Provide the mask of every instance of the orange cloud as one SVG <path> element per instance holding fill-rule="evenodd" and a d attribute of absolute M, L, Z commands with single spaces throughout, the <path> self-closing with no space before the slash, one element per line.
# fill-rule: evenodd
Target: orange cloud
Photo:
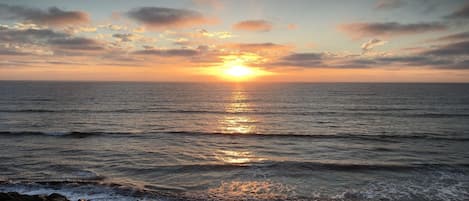
<path fill-rule="evenodd" d="M 272 29 L 272 25 L 270 22 L 263 20 L 245 20 L 247 21 L 242 21 L 237 23 L 233 25 L 233 29 L 235 30 L 242 31 L 264 32 L 267 32 L 271 30 Z"/>
<path fill-rule="evenodd" d="M 284 45 L 267 42 L 268 43 L 233 43 L 222 45 L 223 48 L 234 50 L 242 52 L 252 52 L 256 53 L 272 55 L 285 54 L 291 51 L 295 47 L 288 45 Z"/>
<path fill-rule="evenodd" d="M 299 27 L 295 24 L 288 24 L 287 28 L 290 30 L 295 30 Z"/>

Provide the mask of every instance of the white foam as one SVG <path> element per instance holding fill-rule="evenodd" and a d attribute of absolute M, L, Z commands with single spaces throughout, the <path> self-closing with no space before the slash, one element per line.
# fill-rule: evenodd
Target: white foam
<path fill-rule="evenodd" d="M 88 185 L 78 186 L 68 186 L 55 187 L 42 185 L 30 184 L 32 185 L 24 184 L 7 184 L 9 185 L 0 186 L 0 192 L 17 192 L 21 194 L 34 195 L 40 194 L 44 194 L 48 195 L 53 193 L 57 193 L 61 194 L 65 196 L 70 200 L 76 200 L 83 199 L 97 201 L 158 201 L 162 201 L 166 199 L 160 199 L 145 197 L 134 197 L 126 195 L 122 195 L 118 193 L 110 187 Z"/>

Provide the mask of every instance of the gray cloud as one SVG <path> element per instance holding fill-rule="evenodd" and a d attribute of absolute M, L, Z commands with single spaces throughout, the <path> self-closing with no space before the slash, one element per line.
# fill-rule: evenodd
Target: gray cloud
<path fill-rule="evenodd" d="M 366 57 L 355 55 L 346 55 L 342 56 L 334 55 L 327 55 L 324 53 L 294 53 L 281 58 L 278 61 L 268 64 L 272 66 L 283 67 L 317 68 L 356 68 L 354 69 L 370 68 L 407 67 L 412 67 L 416 68 L 421 67 L 426 67 L 438 69 L 469 69 L 469 60 L 462 60 L 456 57 L 436 57 L 434 55 L 423 53 L 411 55 L 399 56 L 388 56 Z"/>
<path fill-rule="evenodd" d="M 323 53 L 294 53 L 281 58 L 280 59 L 280 60 L 276 62 L 273 63 L 274 66 L 284 66 L 303 67 L 317 67 L 317 66 L 322 64 L 323 57 Z"/>
<path fill-rule="evenodd" d="M 451 65 L 446 66 L 447 69 L 454 69 L 469 70 L 469 60 L 462 60 L 462 61 L 454 63 Z"/>
<path fill-rule="evenodd" d="M 64 33 L 56 32 L 52 30 L 48 29 L 27 29 L 23 30 L 7 29 L 2 29 L 4 30 L 0 30 L 0 40 L 1 42 L 10 43 L 37 43 L 43 41 L 45 41 L 56 38 L 63 38 L 68 37 L 68 35 Z"/>
<path fill-rule="evenodd" d="M 469 18 L 469 3 L 466 3 L 463 7 L 457 10 L 450 14 L 451 15 L 445 16 L 445 17 L 449 19 L 460 19 Z"/>
<path fill-rule="evenodd" d="M 97 41 L 92 39 L 79 37 L 75 37 L 73 38 L 67 38 L 53 39 L 48 41 L 48 43 L 56 48 L 58 48 L 64 50 L 83 50 L 87 51 L 87 50 L 91 51 L 98 50 L 102 50 L 104 49 L 102 45 Z"/>
<path fill-rule="evenodd" d="M 0 55 L 5 56 L 19 56 L 30 55 L 30 53 L 20 52 L 9 49 L 6 49 L 0 48 Z"/>
<path fill-rule="evenodd" d="M 151 28 L 182 27 L 189 27 L 197 25 L 205 24 L 210 23 L 210 20 L 205 18 L 202 14 L 196 11 L 184 9 L 178 9 L 158 7 L 140 7 L 127 12 L 127 16 L 132 19 L 142 23 L 146 25 Z"/>
<path fill-rule="evenodd" d="M 66 25 L 79 23 L 83 23 L 89 21 L 88 14 L 84 12 L 80 11 L 65 11 L 60 9 L 56 7 L 51 7 L 47 10 L 43 10 L 34 8 L 30 8 L 21 6 L 12 6 L 5 4 L 0 4 L 0 19 L 11 20 L 22 20 L 38 24 L 56 26 Z"/>
<path fill-rule="evenodd" d="M 441 37 L 431 40 L 429 41 L 434 41 L 438 42 L 443 41 L 454 41 L 469 40 L 469 31 L 465 32 L 462 32 L 454 34 L 452 34 Z"/>
<path fill-rule="evenodd" d="M 188 57 L 197 55 L 199 52 L 199 51 L 191 49 L 145 49 L 147 50 L 143 50 L 135 51 L 134 54 L 145 55 L 165 56 L 173 56 Z"/>
<path fill-rule="evenodd" d="M 134 37 L 135 37 L 134 35 L 129 33 L 130 34 L 122 34 L 116 33 L 118 34 L 113 34 L 112 37 L 120 39 L 123 42 L 129 42 L 133 41 Z"/>
<path fill-rule="evenodd" d="M 350 35 L 351 37 L 356 38 L 373 37 L 378 36 L 387 37 L 403 35 L 417 34 L 422 33 L 436 31 L 442 31 L 448 28 L 444 25 L 436 22 L 428 23 L 401 24 L 396 22 L 386 22 L 384 23 L 356 23 L 342 24 L 338 28 Z"/>
<path fill-rule="evenodd" d="M 6 44 L 10 47 L 9 50 L 13 51 L 13 47 L 18 46 L 27 48 L 32 46 L 39 47 L 43 49 L 53 50 L 54 54 L 69 55 L 74 55 L 81 54 L 85 52 L 97 51 L 105 49 L 103 44 L 96 40 L 87 38 L 79 37 L 75 37 L 66 33 L 58 32 L 48 29 L 26 29 L 22 30 L 14 29 L 5 29 L 0 31 L 0 42 Z"/>
<path fill-rule="evenodd" d="M 458 42 L 442 45 L 430 50 L 429 50 L 422 53 L 428 55 L 441 56 L 453 56 L 464 55 L 468 56 L 469 54 L 469 41 L 461 41 L 463 42 Z"/>
<path fill-rule="evenodd" d="M 398 0 L 378 0 L 375 5 L 375 9 L 382 10 L 387 10 L 399 8 L 405 4 L 402 1 Z"/>
<path fill-rule="evenodd" d="M 283 47 L 283 45 L 279 45 L 274 43 L 270 43 L 270 42 L 268 43 L 241 43 L 237 45 L 241 48 L 251 49 L 250 48 L 258 49 L 256 48 L 272 48 Z"/>

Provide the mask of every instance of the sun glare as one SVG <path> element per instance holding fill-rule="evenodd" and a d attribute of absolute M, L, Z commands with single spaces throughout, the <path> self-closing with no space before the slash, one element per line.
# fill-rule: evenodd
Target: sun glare
<path fill-rule="evenodd" d="M 243 66 L 233 66 L 229 68 L 225 71 L 225 75 L 226 74 L 230 76 L 237 77 L 241 77 L 250 76 L 254 73 L 253 72 L 250 68 Z"/>
<path fill-rule="evenodd" d="M 219 78 L 224 81 L 244 82 L 245 81 L 253 81 L 259 77 L 275 74 L 266 70 L 261 67 L 249 66 L 251 65 L 265 62 L 263 58 L 258 55 L 250 53 L 251 54 L 246 53 L 239 55 L 234 55 L 222 56 L 223 62 L 216 65 L 210 67 L 202 68 L 200 71 L 201 74 L 211 75 Z"/>

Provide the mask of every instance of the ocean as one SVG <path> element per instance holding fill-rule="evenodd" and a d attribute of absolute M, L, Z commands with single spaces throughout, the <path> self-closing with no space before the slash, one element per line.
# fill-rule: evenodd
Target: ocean
<path fill-rule="evenodd" d="M 0 192 L 14 191 L 29 194 L 58 192 L 74 200 L 81 198 L 97 201 L 116 200 L 379 200 L 460 201 L 469 200 L 469 84 L 391 83 L 157 83 L 101 82 L 0 81 Z"/>

